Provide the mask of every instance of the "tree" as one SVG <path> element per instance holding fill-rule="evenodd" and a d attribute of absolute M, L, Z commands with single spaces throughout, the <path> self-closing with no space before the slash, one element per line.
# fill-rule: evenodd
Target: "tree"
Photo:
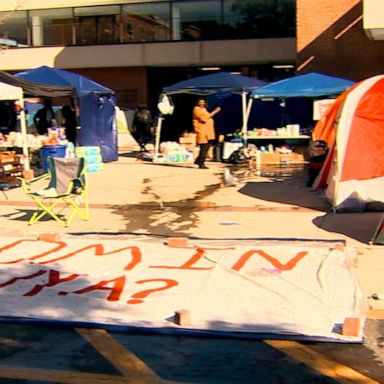
<path fill-rule="evenodd" d="M 295 35 L 295 0 L 236 0 L 232 6 L 232 12 L 238 16 L 237 27 L 243 37 L 286 37 Z"/>
<path fill-rule="evenodd" d="M 6 24 L 7 20 L 19 9 L 23 6 L 26 0 L 16 0 L 15 5 L 15 7 L 10 11 L 1 16 L 0 17 L 0 25 Z M 4 33 L 0 35 L 0 50 L 6 49 L 10 46 L 6 43 L 6 39 L 8 39 L 8 33 Z"/>

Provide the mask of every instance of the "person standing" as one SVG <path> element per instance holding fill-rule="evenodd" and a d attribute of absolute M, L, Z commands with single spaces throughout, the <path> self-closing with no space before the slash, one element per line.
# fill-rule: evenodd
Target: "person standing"
<path fill-rule="evenodd" d="M 152 115 L 151 113 L 145 104 L 141 104 L 135 111 L 133 122 L 133 129 L 135 138 L 138 142 L 140 146 L 140 151 L 146 151 L 146 145 L 152 141 L 152 125 L 153 127 Z"/>
<path fill-rule="evenodd" d="M 196 142 L 199 146 L 200 149 L 199 154 L 194 163 L 199 166 L 200 169 L 208 169 L 205 163 L 207 153 L 211 144 L 215 140 L 215 136 L 214 121 L 213 116 L 221 111 L 221 107 L 216 107 L 212 112 L 208 112 L 205 99 L 200 98 L 197 103 L 193 110 L 193 123 L 194 131 L 196 134 Z"/>
<path fill-rule="evenodd" d="M 70 105 L 64 105 L 61 110 L 62 120 L 62 124 L 64 128 L 65 126 L 65 133 L 67 140 L 71 142 L 75 145 L 76 145 L 77 128 L 77 120 L 75 111 L 74 111 Z"/>
<path fill-rule="evenodd" d="M 39 134 L 39 135 L 43 135 L 47 134 L 48 130 L 48 128 L 50 128 L 55 125 L 54 119 L 54 115 L 55 115 L 52 107 L 52 103 L 50 99 L 46 99 L 44 102 L 44 107 L 38 110 L 34 116 L 33 120 Z"/>

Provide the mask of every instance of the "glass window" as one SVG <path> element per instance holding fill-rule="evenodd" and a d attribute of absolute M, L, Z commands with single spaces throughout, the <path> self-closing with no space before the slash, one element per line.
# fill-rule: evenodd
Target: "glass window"
<path fill-rule="evenodd" d="M 116 23 L 115 16 L 88 16 L 84 17 L 78 17 L 78 24 L 76 30 L 77 43 L 84 45 L 91 44 L 89 45 L 100 44 L 110 44 L 118 42 L 115 37 L 116 31 Z"/>
<path fill-rule="evenodd" d="M 29 12 L 30 26 L 33 46 L 56 45 L 69 45 L 74 44 L 73 24 L 74 20 L 71 8 L 62 9 L 38 10 Z"/>
<path fill-rule="evenodd" d="M 234 34 L 240 37 L 244 38 L 248 37 L 253 38 L 278 37 L 291 37 L 295 36 L 295 0 L 224 0 L 223 6 L 224 22 L 233 29 Z"/>
<path fill-rule="evenodd" d="M 146 3 L 144 4 L 139 4 L 123 5 L 122 10 L 122 14 L 119 20 L 121 38 L 121 42 L 142 41 L 151 41 L 156 40 L 158 41 L 170 39 L 170 8 L 169 3 Z"/>
<path fill-rule="evenodd" d="M 211 39 L 217 38 L 221 33 L 221 0 L 198 1 L 179 1 L 172 3 L 173 36 L 173 39 L 178 40 L 188 40 Z"/>
<path fill-rule="evenodd" d="M 85 45 L 90 44 L 88 45 L 93 45 L 97 43 L 97 17 L 86 16 L 88 17 L 80 17 L 78 20 L 78 24 L 76 29 L 77 31 L 76 36 L 78 44 Z"/>
<path fill-rule="evenodd" d="M 0 45 L 10 47 L 27 46 L 28 44 L 27 11 L 17 11 L 15 12 L 0 12 Z"/>
<path fill-rule="evenodd" d="M 109 44 L 119 43 L 176 40 L 212 40 L 253 38 L 294 37 L 296 29 L 295 18 L 295 0 L 182 0 L 154 2 L 142 2 L 138 3 L 39 10 L 6 12 L 0 12 L 0 44 L 11 47 L 26 46 Z"/>
<path fill-rule="evenodd" d="M 87 16 L 101 16 L 112 15 L 116 15 L 120 13 L 120 8 L 117 4 L 116 6 L 101 6 L 87 7 L 83 7 L 75 8 L 74 11 L 74 15 L 82 17 Z"/>
<path fill-rule="evenodd" d="M 119 32 L 117 29 L 116 21 L 120 14 L 120 5 L 114 6 L 106 6 L 84 7 L 74 8 L 74 14 L 78 22 L 76 30 L 76 35 L 77 43 L 86 45 L 89 44 L 109 44 L 119 42 L 118 36 Z"/>

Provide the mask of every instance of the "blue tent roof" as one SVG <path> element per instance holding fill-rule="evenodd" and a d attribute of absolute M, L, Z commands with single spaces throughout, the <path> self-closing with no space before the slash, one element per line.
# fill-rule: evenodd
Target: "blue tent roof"
<path fill-rule="evenodd" d="M 163 93 L 170 95 L 180 93 L 186 93 L 200 95 L 207 95 L 217 93 L 224 93 L 229 92 L 234 93 L 249 92 L 267 84 L 267 83 L 256 79 L 238 74 L 233 74 L 226 72 L 219 72 L 217 73 L 196 77 L 183 81 L 179 82 L 173 85 L 163 88 Z"/>
<path fill-rule="evenodd" d="M 339 94 L 343 92 L 353 85 L 355 83 L 349 80 L 312 72 L 303 75 L 299 75 L 272 83 L 253 91 L 250 96 L 254 98 L 270 97 L 275 98 L 302 97 L 316 97 Z"/>
<path fill-rule="evenodd" d="M 37 68 L 17 73 L 15 76 L 19 78 L 35 82 L 35 83 L 64 86 L 70 86 L 74 87 L 77 95 L 80 96 L 91 93 L 114 94 L 112 90 L 97 83 L 83 76 L 64 70 L 46 66 L 42 66 Z"/>

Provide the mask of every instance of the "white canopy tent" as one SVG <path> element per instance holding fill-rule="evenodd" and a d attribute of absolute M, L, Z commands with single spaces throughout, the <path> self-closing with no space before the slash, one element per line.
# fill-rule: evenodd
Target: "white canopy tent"
<path fill-rule="evenodd" d="M 19 115 L 20 121 L 20 125 L 22 137 L 22 144 L 24 159 L 24 170 L 29 171 L 30 169 L 29 154 L 27 142 L 27 133 L 26 118 L 24 108 L 23 89 L 20 87 L 0 82 L 0 100 L 4 101 L 7 100 L 13 100 L 18 102 L 21 108 Z"/>

